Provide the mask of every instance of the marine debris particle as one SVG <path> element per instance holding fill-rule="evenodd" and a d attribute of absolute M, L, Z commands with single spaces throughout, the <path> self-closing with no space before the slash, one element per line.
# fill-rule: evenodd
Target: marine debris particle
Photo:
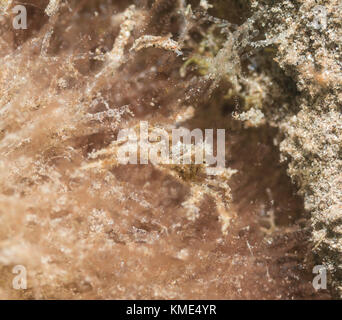
<path fill-rule="evenodd" d="M 45 10 L 45 13 L 50 17 L 54 15 L 58 12 L 59 9 L 61 4 L 61 0 L 50 0 L 48 5 Z"/>
<path fill-rule="evenodd" d="M 171 35 L 169 35 L 165 37 L 158 36 L 144 35 L 135 41 L 133 46 L 131 50 L 139 51 L 140 50 L 151 47 L 158 48 L 175 52 L 178 56 L 183 54 L 178 43 L 175 41 L 171 39 Z"/>

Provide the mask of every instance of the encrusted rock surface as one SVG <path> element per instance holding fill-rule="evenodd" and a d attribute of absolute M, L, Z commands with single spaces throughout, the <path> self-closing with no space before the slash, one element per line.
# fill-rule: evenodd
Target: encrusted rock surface
<path fill-rule="evenodd" d="M 333 287 L 337 290 L 337 295 L 342 295 L 342 254 L 342 236 L 340 227 L 342 216 L 342 148 L 342 117 L 341 113 L 342 101 L 342 3 L 338 1 L 284 1 L 270 10 L 269 20 L 272 25 L 277 20 L 277 26 L 266 33 L 266 38 L 277 48 L 276 61 L 296 83 L 299 94 L 296 104 L 298 111 L 278 124 L 285 138 L 280 144 L 283 160 L 289 161 L 288 173 L 292 179 L 300 188 L 300 192 L 305 198 L 305 209 L 312 214 L 311 222 L 313 230 L 312 237 L 314 250 L 318 255 L 318 260 L 328 268 Z"/>

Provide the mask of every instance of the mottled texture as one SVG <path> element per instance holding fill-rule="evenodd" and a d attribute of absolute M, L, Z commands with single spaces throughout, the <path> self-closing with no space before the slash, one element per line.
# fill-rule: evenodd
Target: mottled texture
<path fill-rule="evenodd" d="M 274 26 L 267 31 L 267 40 L 274 45 L 277 51 L 275 59 L 279 64 L 294 81 L 300 94 L 293 102 L 298 108 L 291 116 L 277 123 L 285 137 L 280 146 L 283 161 L 289 161 L 288 173 L 292 179 L 300 188 L 300 192 L 304 197 L 306 210 L 312 213 L 311 219 L 313 231 L 312 237 L 314 252 L 318 254 L 317 262 L 323 264 L 327 267 L 330 280 L 338 295 L 342 295 L 342 236 L 340 227 L 342 216 L 342 148 L 342 118 L 341 114 L 342 100 L 342 5 L 340 0 L 330 1 L 283 1 L 269 11 L 267 29 L 270 24 Z"/>
<path fill-rule="evenodd" d="M 314 1 L 283 1 L 267 5 L 262 1 L 187 1 L 183 0 L 95 1 L 28 1 L 28 30 L 12 29 L 10 14 L 3 15 L 0 27 L 0 298 L 55 299 L 233 299 L 302 299 L 331 297 L 328 291 L 315 292 L 312 286 L 312 266 L 324 262 L 329 268 L 329 279 L 336 290 L 340 285 L 340 231 L 341 92 L 341 6 L 337 0 L 325 1 L 328 11 L 328 22 L 318 30 L 312 25 Z M 208 177 L 200 170 L 185 166 L 119 165 L 113 160 L 113 143 L 120 128 L 136 128 L 140 120 L 148 121 L 153 127 L 226 128 L 226 175 Z M 17 291 L 12 288 L 12 266 L 20 264 L 28 270 L 28 290 Z M 297 186 L 303 199 L 296 195 Z"/>

